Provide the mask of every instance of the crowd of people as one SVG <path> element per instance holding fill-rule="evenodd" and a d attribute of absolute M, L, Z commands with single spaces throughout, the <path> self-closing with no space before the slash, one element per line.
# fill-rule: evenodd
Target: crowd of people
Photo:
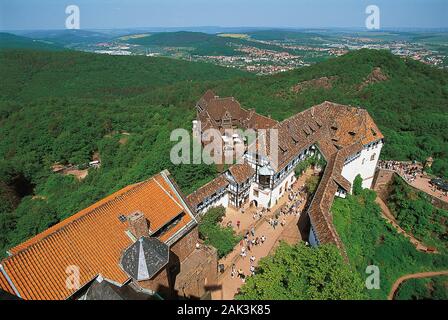
<path fill-rule="evenodd" d="M 261 246 L 265 243 L 266 239 L 266 235 L 257 236 L 256 231 L 253 225 L 250 230 L 245 233 L 244 238 L 240 242 L 240 255 L 243 260 L 249 256 L 250 266 L 249 271 L 251 275 L 255 275 L 255 265 L 256 257 L 252 252 L 253 248 L 257 246 Z M 246 281 L 246 276 L 241 268 L 237 270 L 235 263 L 232 263 L 231 276 L 233 278 L 237 277 L 241 279 L 243 283 Z"/>
<path fill-rule="evenodd" d="M 410 183 L 414 181 L 418 176 L 423 174 L 423 166 L 415 162 L 403 162 L 390 160 L 388 161 L 380 161 L 378 162 L 378 166 L 382 169 L 392 170 L 398 173 L 404 179 Z"/>
<path fill-rule="evenodd" d="M 303 202 L 305 190 L 303 185 L 299 191 L 295 191 L 291 188 L 288 189 L 288 199 L 285 205 L 276 211 L 268 220 L 270 226 L 275 229 L 279 226 L 284 227 L 286 224 L 286 215 L 295 215 L 300 216 L 301 212 L 300 208 Z M 250 265 L 249 271 L 250 275 L 254 275 L 256 270 L 255 265 L 256 258 L 252 251 L 255 246 L 262 246 L 266 240 L 266 235 L 257 236 L 255 228 L 255 223 L 244 235 L 243 239 L 240 242 L 240 256 L 243 260 L 249 257 Z M 233 262 L 231 270 L 231 278 L 239 277 L 243 283 L 247 280 L 247 276 L 240 267 L 238 270 Z M 254 212 L 252 217 L 255 222 L 263 218 L 271 210 L 263 208 Z M 236 225 L 239 230 L 240 227 L 240 221 L 236 221 Z M 227 226 L 232 226 L 231 220 Z"/>
<path fill-rule="evenodd" d="M 412 184 L 416 179 L 418 177 L 423 177 L 423 167 L 420 163 L 416 162 L 403 162 L 390 160 L 388 161 L 379 161 L 378 166 L 382 169 L 393 170 L 411 185 L 415 186 L 415 184 Z M 432 190 L 433 195 L 439 198 L 448 197 L 448 191 L 440 187 L 440 185 L 434 183 L 434 181 L 441 180 L 443 179 L 438 178 L 430 180 L 427 178 L 425 178 L 427 185 L 421 184 L 416 187 L 421 190 L 428 193 Z"/>

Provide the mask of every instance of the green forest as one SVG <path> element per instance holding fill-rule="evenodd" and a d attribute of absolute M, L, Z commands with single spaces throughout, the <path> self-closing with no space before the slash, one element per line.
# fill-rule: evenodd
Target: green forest
<path fill-rule="evenodd" d="M 222 227 L 220 224 L 225 214 L 225 207 L 218 207 L 216 208 L 211 208 L 201 219 L 199 223 L 199 234 L 202 240 L 204 240 L 205 244 L 210 245 L 217 249 L 218 257 L 221 258 L 229 254 L 242 238 L 241 236 L 236 235 L 235 231 L 230 227 Z"/>
<path fill-rule="evenodd" d="M 381 208 L 375 203 L 376 193 L 368 189 L 360 189 L 357 194 L 348 195 L 346 199 L 336 198 L 331 210 L 336 228 L 345 246 L 351 264 L 358 272 L 362 278 L 366 279 L 369 275 L 366 271 L 367 266 L 374 265 L 378 267 L 380 272 L 380 289 L 364 289 L 366 295 L 373 299 L 386 299 L 393 284 L 399 277 L 407 274 L 428 271 L 435 271 L 444 270 L 448 264 L 448 255 L 445 249 L 438 254 L 429 254 L 418 251 L 404 235 L 398 233 L 381 215 Z"/>
<path fill-rule="evenodd" d="M 287 49 L 275 45 L 252 41 L 249 39 L 244 39 L 232 37 L 227 37 L 199 32 L 178 31 L 180 32 L 160 33 L 148 34 L 147 36 L 130 39 L 125 40 L 128 43 L 140 45 L 147 47 L 166 47 L 189 48 L 191 55 L 214 56 L 222 55 L 231 56 L 238 55 L 238 53 L 235 49 L 240 46 L 251 46 L 262 49 L 277 51 L 286 51 L 294 54 L 297 50 Z"/>
<path fill-rule="evenodd" d="M 396 294 L 395 299 L 398 300 L 425 300 L 429 299 L 434 300 L 448 300 L 448 276 L 439 276 L 432 278 L 416 279 L 412 279 L 408 280 L 401 284 Z"/>
<path fill-rule="evenodd" d="M 427 194 L 418 191 L 409 186 L 399 177 L 395 175 L 387 201 L 389 207 L 401 227 L 406 231 L 412 234 L 426 245 L 435 247 L 440 251 L 447 251 L 448 247 L 448 226 L 446 222 L 448 219 L 448 211 L 436 207 L 431 204 L 430 198 Z"/>
<path fill-rule="evenodd" d="M 246 107 L 281 120 L 325 100 L 364 107 L 370 112 L 387 138 L 382 158 L 402 160 L 423 160 L 430 155 L 434 157 L 433 173 L 447 177 L 448 173 L 448 85 L 446 72 L 409 60 L 404 60 L 384 51 L 361 50 L 308 67 L 272 76 L 256 76 L 233 69 L 219 67 L 209 64 L 140 56 L 121 57 L 70 51 L 57 52 L 7 49 L 0 51 L 0 183 L 0 253 L 26 239 L 128 184 L 143 180 L 164 169 L 169 169 L 186 195 L 217 175 L 214 166 L 198 165 L 174 166 L 169 160 L 169 152 L 173 142 L 169 141 L 170 131 L 175 128 L 191 129 L 191 120 L 195 118 L 194 104 L 207 89 L 214 89 L 220 96 L 234 96 Z M 72 176 L 53 173 L 51 168 L 55 163 L 80 165 L 89 162 L 95 152 L 101 157 L 101 169 L 89 169 L 87 177 L 80 182 Z M 291 92 L 291 87 L 302 81 L 323 77 L 337 76 L 331 89 L 309 88 L 298 93 Z M 369 85 L 360 90 L 359 86 L 375 67 L 380 67 L 390 80 Z"/>
<path fill-rule="evenodd" d="M 337 247 L 329 244 L 313 248 L 300 244 L 291 246 L 283 242 L 276 250 L 274 255 L 261 259 L 255 275 L 248 278 L 247 282 L 241 289 L 241 293 L 235 297 L 239 300 L 357 300 L 365 298 L 363 290 L 364 286 L 360 276 L 344 261 Z"/>

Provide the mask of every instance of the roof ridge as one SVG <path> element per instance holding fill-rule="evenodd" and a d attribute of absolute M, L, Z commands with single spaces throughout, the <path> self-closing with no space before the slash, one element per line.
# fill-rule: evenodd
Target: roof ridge
<path fill-rule="evenodd" d="M 87 218 L 91 215 L 97 212 L 101 214 L 108 211 L 103 211 L 103 209 L 120 200 L 125 196 L 136 191 L 140 187 L 147 185 L 145 184 L 152 180 L 150 179 L 144 181 L 130 185 L 130 188 L 122 193 L 90 210 L 85 212 L 84 211 L 95 205 L 95 203 L 88 207 L 79 211 L 71 216 L 61 221 L 53 226 L 49 228 L 20 244 L 19 244 L 9 250 L 14 250 L 16 248 L 20 248 L 17 252 L 11 252 L 15 255 L 27 250 L 41 241 L 42 241 L 61 232 L 65 231 L 68 227 L 72 226 L 76 223 L 82 221 Z M 48 231 L 48 234 L 42 235 L 40 238 L 39 235 Z M 4 258 L 8 261 L 12 256 Z M 113 193 L 107 197 L 111 197 L 115 194 Z M 60 224 L 64 224 L 58 228 L 56 228 Z M 65 223 L 63 222 L 70 219 L 71 220 Z M 79 214 L 79 217 L 75 217 L 75 216 Z M 49 231 L 54 228 L 56 230 Z M 27 245 L 27 242 L 32 242 Z M 27 246 L 22 247 L 23 244 Z M 118 190 L 116 193 L 121 192 Z M 35 239 L 35 241 L 31 240 Z"/>
<path fill-rule="evenodd" d="M 176 204 L 177 205 L 181 208 L 179 209 L 183 209 L 183 208 L 173 196 L 167 191 L 166 190 L 154 177 L 150 178 L 153 179 L 160 188 L 173 200 Z M 163 180 L 168 183 L 165 179 Z"/>

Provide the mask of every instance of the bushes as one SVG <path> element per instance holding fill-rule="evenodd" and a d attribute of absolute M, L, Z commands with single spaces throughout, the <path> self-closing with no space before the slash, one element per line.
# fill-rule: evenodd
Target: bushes
<path fill-rule="evenodd" d="M 295 168 L 295 175 L 297 176 L 301 176 L 309 167 L 314 166 L 320 166 L 322 168 L 324 168 L 326 164 L 325 159 L 324 161 L 323 157 L 318 158 L 316 154 L 312 156 L 303 161 L 299 162 Z"/>
<path fill-rule="evenodd" d="M 353 184 L 353 194 L 356 195 L 361 195 L 363 189 L 362 186 L 363 179 L 362 179 L 361 175 L 358 174 L 355 178 Z"/>
<path fill-rule="evenodd" d="M 405 274 L 428 271 L 436 271 L 445 269 L 448 264 L 448 255 L 444 253 L 438 254 L 429 254 L 417 251 L 407 238 L 400 234 L 381 217 L 381 209 L 374 201 L 376 197 L 375 191 L 364 189 L 358 196 L 348 195 L 346 199 L 337 198 L 333 204 L 332 211 L 335 226 L 344 244 L 351 263 L 364 279 L 367 275 L 365 271 L 367 266 L 372 265 L 378 266 L 380 270 L 380 290 L 366 290 L 367 295 L 374 299 L 385 299 L 387 296 L 394 281 Z"/>
<path fill-rule="evenodd" d="M 241 293 L 235 297 L 240 300 L 304 300 L 317 299 L 321 300 L 332 299 L 337 300 L 344 299 L 364 299 L 363 284 L 360 277 L 356 272 L 352 272 L 351 267 L 344 262 L 337 247 L 333 245 L 323 245 L 316 248 L 307 247 L 303 244 L 291 246 L 281 242 L 274 255 L 261 259 L 255 276 L 249 277 L 247 282 L 241 289 Z"/>
<path fill-rule="evenodd" d="M 448 300 L 448 290 L 446 289 L 448 285 L 448 276 L 439 276 L 434 278 L 412 279 L 408 280 L 401 284 L 395 296 L 395 300 L 421 300 L 425 299 L 440 300 Z"/>
<path fill-rule="evenodd" d="M 228 227 L 221 227 L 219 224 L 222 220 L 225 214 L 225 208 L 221 207 L 210 209 L 202 218 L 199 224 L 199 232 L 200 236 L 205 242 L 205 243 L 214 247 L 217 249 L 219 258 L 223 257 L 231 252 L 236 245 L 241 239 L 241 237 L 236 236 L 232 228 Z"/>
<path fill-rule="evenodd" d="M 309 194 L 313 194 L 316 190 L 318 186 L 320 179 L 320 177 L 318 176 L 312 175 L 314 176 L 310 176 L 305 182 L 305 187 L 308 193 Z"/>
<path fill-rule="evenodd" d="M 432 205 L 427 195 L 412 188 L 404 182 L 401 178 L 396 176 L 393 182 L 390 194 L 387 200 L 390 209 L 403 229 L 411 233 L 417 238 L 422 241 L 427 245 L 435 246 L 440 250 L 446 250 L 448 247 L 448 227 L 445 221 L 448 219 L 448 211 L 436 207 Z"/>

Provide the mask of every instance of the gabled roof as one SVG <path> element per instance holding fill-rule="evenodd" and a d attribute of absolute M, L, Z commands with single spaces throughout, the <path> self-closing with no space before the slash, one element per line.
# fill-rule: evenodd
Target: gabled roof
<path fill-rule="evenodd" d="M 232 119 L 238 119 L 243 118 L 246 114 L 246 110 L 242 109 L 238 101 L 231 97 L 227 98 L 216 98 L 209 101 L 207 105 L 207 110 L 208 114 L 213 118 L 211 119 L 217 120 L 222 119 L 226 114 L 230 114 Z"/>
<path fill-rule="evenodd" d="M 282 169 L 302 150 L 314 144 L 318 145 L 321 152 L 328 157 L 336 151 L 353 144 L 359 142 L 365 145 L 384 138 L 384 137 L 366 110 L 358 108 L 325 101 L 293 116 L 277 124 L 272 128 L 278 130 L 278 144 L 280 149 L 278 153 L 278 171 Z M 269 138 L 266 138 L 267 154 L 270 154 Z"/>
<path fill-rule="evenodd" d="M 0 269 L 0 289 L 7 292 L 11 294 L 15 294 L 15 293 L 12 287 L 8 281 L 6 277 L 2 272 Z"/>
<path fill-rule="evenodd" d="M 236 164 L 231 166 L 228 170 L 229 172 L 232 176 L 237 184 L 240 184 L 245 182 L 246 181 L 255 174 L 255 170 L 246 162 L 242 163 L 244 164 Z"/>
<path fill-rule="evenodd" d="M 117 283 L 122 284 L 128 280 L 129 276 L 120 268 L 119 263 L 123 250 L 130 246 L 133 242 L 127 233 L 128 225 L 126 221 L 122 222 L 118 217 L 127 215 L 137 211 L 141 211 L 149 222 L 151 230 L 155 232 L 168 225 L 177 217 L 181 221 L 157 236 L 161 241 L 169 243 L 186 232 L 197 223 L 188 206 L 167 173 L 163 172 L 146 181 L 129 186 L 115 193 L 52 227 L 11 250 L 12 255 L 0 263 L 23 299 L 65 299 L 77 291 L 66 287 L 66 280 L 73 265 L 79 269 L 81 286 L 89 282 L 99 274 Z"/>
<path fill-rule="evenodd" d="M 252 109 L 247 110 L 241 107 L 240 103 L 235 98 L 231 97 L 221 98 L 209 89 L 201 98 L 198 102 L 197 105 L 201 107 L 202 111 L 198 112 L 198 119 L 204 123 L 208 121 L 217 129 L 217 122 L 224 118 L 230 117 L 232 120 L 237 121 L 242 128 L 248 129 L 248 128 L 256 130 L 261 129 L 267 129 L 275 126 L 278 122 L 275 120 L 257 113 Z"/>
<path fill-rule="evenodd" d="M 223 175 L 219 175 L 219 176 L 203 186 L 198 189 L 187 197 L 187 200 L 190 206 L 196 209 L 197 206 L 207 198 L 211 196 L 229 185 L 229 183 Z"/>

